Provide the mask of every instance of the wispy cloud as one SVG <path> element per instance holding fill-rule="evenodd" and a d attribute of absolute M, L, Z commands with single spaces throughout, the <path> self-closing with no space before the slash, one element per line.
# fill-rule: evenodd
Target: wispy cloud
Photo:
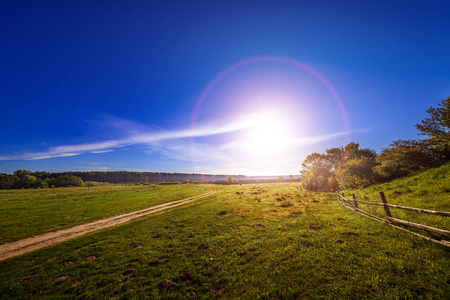
<path fill-rule="evenodd" d="M 87 153 L 104 153 L 113 151 L 114 148 L 124 147 L 137 144 L 151 144 L 159 141 L 179 139 L 193 137 L 199 137 L 215 135 L 232 132 L 245 129 L 255 125 L 250 120 L 254 120 L 254 118 L 242 118 L 230 123 L 212 123 L 201 124 L 195 128 L 191 128 L 163 131 L 143 132 L 143 126 L 139 126 L 139 130 L 133 131 L 129 130 L 127 136 L 123 138 L 99 142 L 69 145 L 63 145 L 49 148 L 47 151 L 39 152 L 33 152 L 16 155 L 6 155 L 0 156 L 0 161 L 15 160 L 36 160 L 79 155 Z M 128 121 L 126 126 L 132 127 Z M 115 122 L 118 122 L 116 118 Z"/>
<path fill-rule="evenodd" d="M 105 153 L 111 152 L 115 150 L 110 149 L 108 150 L 103 150 L 91 151 L 90 153 L 96 154 Z"/>
<path fill-rule="evenodd" d="M 191 141 L 184 139 L 180 140 L 170 141 L 148 145 L 147 153 L 151 154 L 156 152 L 170 159 L 182 161 L 190 161 L 194 160 L 197 162 L 207 163 L 208 162 L 220 162 L 229 164 L 233 163 L 233 156 L 219 145 L 215 145 L 204 143 L 197 143 L 193 144 Z"/>
<path fill-rule="evenodd" d="M 79 155 L 81 153 L 64 153 L 49 155 L 51 154 L 40 153 L 36 153 L 35 152 L 36 156 L 31 156 L 25 160 L 38 160 L 50 158 L 57 157 L 67 157 Z M 0 159 L 1 161 L 1 156 Z"/>
<path fill-rule="evenodd" d="M 248 115 L 229 122 L 225 122 L 217 121 L 213 123 L 207 123 L 199 124 L 193 128 L 188 128 L 172 130 L 158 130 L 150 129 L 142 124 L 137 124 L 134 126 L 132 121 L 122 121 L 117 118 L 113 118 L 113 126 L 120 126 L 124 125 L 127 129 L 122 138 L 96 142 L 52 147 L 45 151 L 39 152 L 32 152 L 15 155 L 8 155 L 0 156 L 0 161 L 21 160 L 39 160 L 53 158 L 74 156 L 89 153 L 99 154 L 111 152 L 119 148 L 129 150 L 128 146 L 140 144 L 146 145 L 147 153 L 157 153 L 170 159 L 185 161 L 193 160 L 202 161 L 218 161 L 229 164 L 235 162 L 237 157 L 239 157 L 239 150 L 245 148 L 247 141 L 243 140 L 220 144 L 195 143 L 194 148 L 187 138 L 194 137 L 203 137 L 239 131 L 258 125 L 261 121 L 261 115 L 257 118 L 252 115 Z M 348 135 L 348 132 L 338 132 L 330 134 L 308 137 L 290 138 L 283 141 L 283 147 L 294 148 L 306 145 L 314 144 L 334 139 Z M 364 133 L 369 130 L 359 130 L 351 133 Z"/>
<path fill-rule="evenodd" d="M 308 154 L 301 151 L 303 146 L 315 144 L 347 136 L 348 132 L 339 132 L 335 133 L 311 137 L 295 138 L 287 139 L 278 145 L 285 150 L 273 155 L 264 155 L 265 159 L 261 160 L 261 155 L 246 151 L 247 148 L 253 149 L 246 144 L 252 141 L 242 140 L 213 145 L 204 143 L 192 143 L 187 140 L 178 140 L 162 141 L 154 144 L 148 145 L 148 152 L 152 154 L 156 152 L 167 158 L 182 161 L 193 161 L 199 164 L 196 170 L 200 172 L 208 172 L 220 174 L 223 173 L 262 175 L 260 174 L 270 175 L 267 170 L 272 170 L 276 173 L 281 170 L 285 170 L 283 174 L 296 174 L 298 171 L 298 162 L 305 158 L 297 155 Z M 364 133 L 364 130 L 351 132 L 354 133 Z M 231 169 L 223 169 L 225 166 L 232 166 Z"/>
<path fill-rule="evenodd" d="M 105 142 L 101 142 L 86 144 L 70 145 L 66 145 L 54 147 L 49 148 L 49 150 L 41 152 L 36 152 L 26 153 L 19 155 L 0 156 L 0 160 L 36 160 L 52 158 L 59 157 L 63 157 L 74 156 L 95 151 L 103 151 L 112 150 L 107 148 L 113 148 L 122 146 L 123 142 L 121 141 L 107 141 Z"/>
<path fill-rule="evenodd" d="M 307 137 L 290 138 L 283 140 L 277 142 L 280 147 L 287 147 L 292 148 L 309 145 L 323 142 L 341 137 L 347 136 L 350 134 L 344 131 L 330 134 Z M 226 150 L 241 149 L 246 148 L 248 141 L 243 140 L 241 141 L 235 141 L 222 145 L 221 148 Z M 366 132 L 364 131 L 358 131 L 361 132 Z"/>
<path fill-rule="evenodd" d="M 293 138 L 287 141 L 291 144 L 294 146 L 301 146 L 319 143 L 322 142 L 334 139 L 341 137 L 348 136 L 350 132 L 339 132 L 335 133 L 309 137 Z"/>

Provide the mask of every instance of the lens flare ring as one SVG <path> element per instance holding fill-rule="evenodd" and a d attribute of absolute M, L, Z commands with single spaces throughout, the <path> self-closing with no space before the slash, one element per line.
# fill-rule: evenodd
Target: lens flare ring
<path fill-rule="evenodd" d="M 195 107 L 192 114 L 190 127 L 191 131 L 195 130 L 196 123 L 198 115 L 203 104 L 209 94 L 219 82 L 228 76 L 237 71 L 242 67 L 254 64 L 266 62 L 273 62 L 291 65 L 304 71 L 310 74 L 325 86 L 336 102 L 340 111 L 346 132 L 346 144 L 350 143 L 350 128 L 349 119 L 343 102 L 337 91 L 327 78 L 315 69 L 304 63 L 293 59 L 279 56 L 258 56 L 260 57 L 255 57 L 235 63 L 224 70 L 211 80 L 208 84 L 202 91 L 200 95 L 197 99 Z M 195 144 L 194 137 L 190 138 L 191 155 L 195 164 L 197 164 L 198 160 L 195 154 Z"/>

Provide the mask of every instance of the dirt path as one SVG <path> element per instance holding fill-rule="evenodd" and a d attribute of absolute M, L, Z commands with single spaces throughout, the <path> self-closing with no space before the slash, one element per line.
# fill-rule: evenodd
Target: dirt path
<path fill-rule="evenodd" d="M 211 195 L 216 192 L 211 191 L 201 195 L 175 201 L 133 212 L 106 218 L 89 223 L 80 225 L 74 227 L 53 232 L 50 232 L 21 240 L 7 243 L 0 245 L 0 261 L 36 250 L 45 247 L 63 242 L 99 230 L 127 222 L 136 218 L 154 213 L 191 202 Z"/>

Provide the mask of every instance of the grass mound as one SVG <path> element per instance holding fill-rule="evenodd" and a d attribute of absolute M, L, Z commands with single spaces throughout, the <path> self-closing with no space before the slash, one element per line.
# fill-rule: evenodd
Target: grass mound
<path fill-rule="evenodd" d="M 384 191 L 388 204 L 395 204 L 404 206 L 448 212 L 450 211 L 450 162 L 437 168 L 428 170 L 417 175 L 397 179 L 387 183 L 377 185 L 373 185 L 364 189 L 356 190 L 348 190 L 344 191 L 348 199 L 351 194 L 355 194 L 357 199 L 375 202 L 381 202 L 378 191 Z M 450 230 L 450 217 L 438 216 L 390 208 L 393 217 L 438 228 L 446 230 Z M 360 208 L 381 217 L 385 216 L 383 208 L 379 206 L 372 206 L 364 204 L 358 204 Z"/>

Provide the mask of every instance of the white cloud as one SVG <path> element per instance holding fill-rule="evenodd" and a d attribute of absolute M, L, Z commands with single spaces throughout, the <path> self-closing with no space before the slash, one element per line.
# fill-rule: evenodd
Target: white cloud
<path fill-rule="evenodd" d="M 67 157 L 79 155 L 81 153 L 60 153 L 62 154 L 47 155 L 28 157 L 30 158 L 25 158 L 25 160 L 37 160 L 50 158 L 55 157 Z"/>
<path fill-rule="evenodd" d="M 254 153 L 247 153 L 243 155 L 243 150 L 248 142 L 244 139 L 225 143 L 194 143 L 188 138 L 197 137 L 204 137 L 239 131 L 256 126 L 262 122 L 261 115 L 247 115 L 230 122 L 217 121 L 213 123 L 198 124 L 196 127 L 173 130 L 166 130 L 150 131 L 148 126 L 119 119 L 113 117 L 113 126 L 123 126 L 127 127 L 125 135 L 121 138 L 98 142 L 51 147 L 47 151 L 26 153 L 19 155 L 12 155 L 0 156 L 0 161 L 17 160 L 37 160 L 73 156 L 89 153 L 98 154 L 112 152 L 116 148 L 121 148 L 128 151 L 128 146 L 140 144 L 146 145 L 146 153 L 157 153 L 167 158 L 182 161 L 192 161 L 201 163 L 201 167 L 215 168 L 213 166 L 233 165 L 243 170 L 251 169 L 255 167 Z M 310 137 L 292 137 L 282 141 L 282 147 L 290 150 L 297 149 L 302 146 L 319 143 L 348 135 L 348 131 Z M 287 166 L 292 163 L 289 159 L 293 155 L 286 155 L 279 163 Z M 369 130 L 361 130 L 357 133 L 364 133 Z"/>
<path fill-rule="evenodd" d="M 215 135 L 241 130 L 255 125 L 247 121 L 249 118 L 247 117 L 230 123 L 201 124 L 194 128 L 182 129 L 166 131 L 142 132 L 143 125 L 137 126 L 138 130 L 132 130 L 132 122 L 126 121 L 129 135 L 125 138 L 100 142 L 70 145 L 65 145 L 49 148 L 47 151 L 26 153 L 19 155 L 0 156 L 0 161 L 15 160 L 35 160 L 78 155 L 86 153 L 104 153 L 112 151 L 112 148 L 124 147 L 137 144 L 146 144 L 160 141 L 194 137 L 199 137 Z M 115 119 L 115 123 L 122 123 Z"/>
<path fill-rule="evenodd" d="M 150 154 L 157 152 L 168 158 L 181 161 L 192 161 L 205 163 L 206 162 L 216 162 L 233 163 L 233 158 L 231 154 L 225 151 L 219 146 L 203 143 L 194 143 L 185 139 L 176 139 L 178 140 L 165 141 L 157 143 L 149 144 L 147 152 Z"/>
<path fill-rule="evenodd" d="M 90 153 L 96 154 L 105 153 L 111 152 L 115 150 L 110 149 L 108 150 L 103 150 L 91 151 Z"/>

